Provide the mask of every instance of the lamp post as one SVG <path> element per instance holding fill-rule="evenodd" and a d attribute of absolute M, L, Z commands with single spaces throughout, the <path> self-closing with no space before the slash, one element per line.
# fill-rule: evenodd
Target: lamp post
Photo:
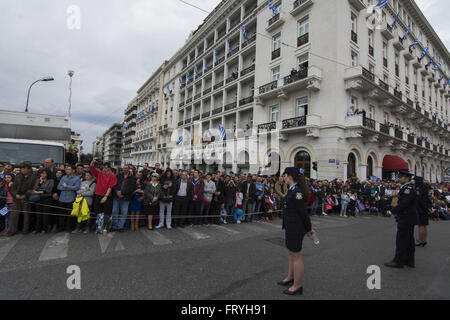
<path fill-rule="evenodd" d="M 68 73 L 69 78 L 70 76 L 69 91 L 69 106 L 68 113 L 69 119 L 71 116 L 71 105 L 72 89 L 72 78 L 74 74 L 74 72 L 73 70 L 69 70 Z"/>
<path fill-rule="evenodd" d="M 53 81 L 54 79 L 54 78 L 50 76 L 51 77 L 46 77 L 38 80 L 32 83 L 29 88 L 28 91 L 26 107 L 25 112 L 28 112 L 29 97 L 30 95 L 31 87 L 38 82 L 42 81 L 46 82 L 49 81 Z"/>

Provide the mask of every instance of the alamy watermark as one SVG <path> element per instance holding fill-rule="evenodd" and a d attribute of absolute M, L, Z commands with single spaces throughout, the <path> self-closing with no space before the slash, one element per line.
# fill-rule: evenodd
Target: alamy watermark
<path fill-rule="evenodd" d="M 68 29 L 71 30 L 79 30 L 81 27 L 81 10 L 79 6 L 75 5 L 70 5 L 67 9 L 66 11 L 68 16 L 67 17 L 66 24 Z"/>

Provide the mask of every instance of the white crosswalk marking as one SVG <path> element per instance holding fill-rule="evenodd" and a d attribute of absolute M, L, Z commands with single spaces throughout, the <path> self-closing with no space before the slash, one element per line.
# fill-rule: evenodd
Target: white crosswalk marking
<path fill-rule="evenodd" d="M 205 239 L 210 238 L 210 236 L 195 230 L 193 228 L 189 227 L 187 228 L 182 228 L 179 230 L 185 233 L 196 240 L 201 240 Z"/>
<path fill-rule="evenodd" d="M 46 244 L 39 257 L 39 261 L 44 261 L 64 258 L 67 257 L 68 251 L 69 233 L 65 233 L 64 235 L 58 234 L 54 236 L 47 240 Z"/>
<path fill-rule="evenodd" d="M 140 231 L 144 234 L 144 236 L 148 238 L 154 245 L 165 245 L 172 244 L 173 242 L 164 236 L 158 231 L 154 231 L 144 230 L 141 229 Z"/>
<path fill-rule="evenodd" d="M 102 254 L 103 253 L 105 253 L 109 245 L 112 240 L 113 236 L 114 238 L 115 233 L 113 232 L 114 233 L 109 233 L 105 236 L 104 236 L 101 234 L 98 235 L 99 244 L 100 244 Z"/>
<path fill-rule="evenodd" d="M 22 235 L 15 235 L 17 236 L 2 239 L 2 240 L 0 243 L 0 264 L 5 257 L 6 257 L 10 250 L 14 247 L 17 242 L 21 239 Z"/>
<path fill-rule="evenodd" d="M 231 234 L 240 234 L 241 232 L 222 226 L 218 225 L 209 225 L 216 229 L 224 231 Z"/>

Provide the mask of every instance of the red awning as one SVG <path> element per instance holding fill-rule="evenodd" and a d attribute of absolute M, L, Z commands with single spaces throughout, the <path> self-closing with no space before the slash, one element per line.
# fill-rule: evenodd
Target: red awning
<path fill-rule="evenodd" d="M 397 156 L 389 155 L 388 155 L 384 157 L 383 162 L 383 169 L 386 170 L 396 170 L 394 171 L 401 170 L 409 170 L 409 167 L 406 161 L 405 161 L 401 158 Z"/>

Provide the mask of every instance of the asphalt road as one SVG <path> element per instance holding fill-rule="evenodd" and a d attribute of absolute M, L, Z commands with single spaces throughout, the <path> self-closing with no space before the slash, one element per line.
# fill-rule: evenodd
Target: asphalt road
<path fill-rule="evenodd" d="M 305 237 L 303 254 L 305 265 L 304 296 L 287 297 L 281 293 L 283 289 L 275 284 L 284 277 L 287 267 L 287 253 L 284 247 L 284 236 L 280 219 L 269 223 L 255 222 L 249 224 L 218 226 L 200 226 L 154 231 L 141 230 L 137 232 L 113 233 L 107 236 L 60 233 L 43 235 L 21 235 L 10 238 L 0 238 L 0 299 L 222 299 L 240 300 L 285 299 L 450 299 L 450 224 L 446 222 L 430 222 L 428 247 L 416 249 L 416 268 L 392 269 L 384 267 L 383 263 L 392 259 L 394 252 L 396 226 L 394 219 L 368 216 L 348 219 L 328 216 L 311 218 L 321 243 L 316 247 L 311 240 Z M 368 290 L 366 283 L 368 276 L 367 267 L 371 265 L 378 265 L 381 269 L 381 290 Z M 68 277 L 67 268 L 72 265 L 80 266 L 81 274 L 81 290 L 68 290 L 66 283 Z"/>

